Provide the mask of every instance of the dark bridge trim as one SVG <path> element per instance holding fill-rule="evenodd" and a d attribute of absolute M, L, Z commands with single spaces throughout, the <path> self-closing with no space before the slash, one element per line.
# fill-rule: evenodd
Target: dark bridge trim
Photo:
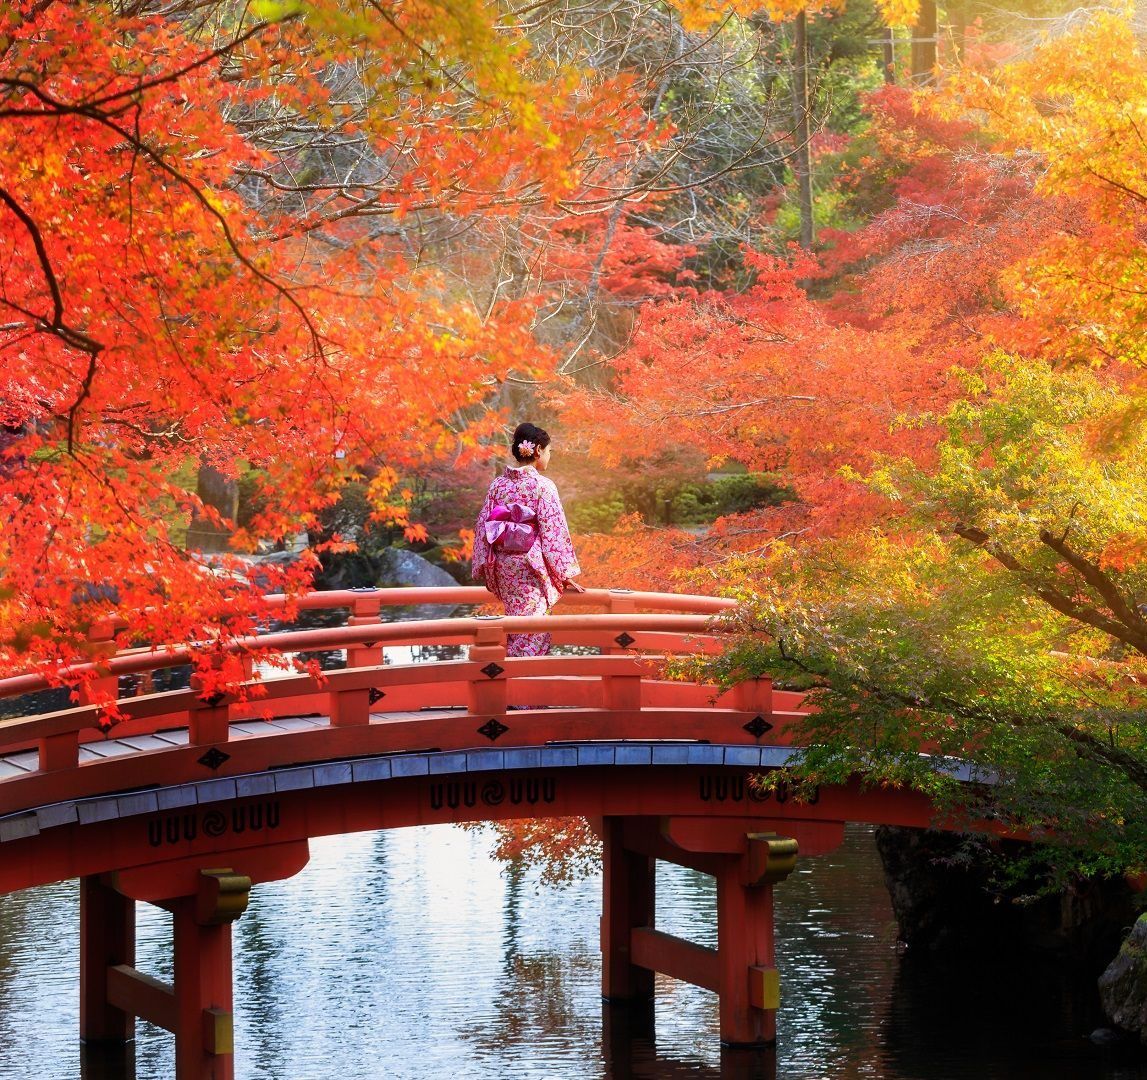
<path fill-rule="evenodd" d="M 59 802 L 0 818 L 0 843 L 34 837 L 46 830 L 63 825 L 87 825 L 182 808 L 281 793 L 398 779 L 550 768 L 701 766 L 773 769 L 785 765 L 801 748 L 797 747 L 624 741 L 607 742 L 596 741 L 530 748 L 388 754 L 358 759 L 319 763 L 181 784 L 144 791 Z M 938 761 L 937 766 L 964 782 L 992 782 L 968 762 Z"/>
<path fill-rule="evenodd" d="M 36 836 L 43 831 L 60 825 L 91 824 L 139 815 L 243 798 L 342 785 L 418 777 L 526 769 L 616 766 L 731 766 L 771 769 L 785 764 L 797 750 L 789 747 L 639 742 L 620 741 L 564 744 L 537 748 L 387 754 L 347 761 L 334 761 L 169 786 L 153 790 L 60 802 L 0 818 L 0 843 Z"/>

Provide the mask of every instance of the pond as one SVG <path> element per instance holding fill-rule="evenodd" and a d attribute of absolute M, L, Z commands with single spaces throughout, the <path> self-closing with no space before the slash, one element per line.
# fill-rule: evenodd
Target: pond
<path fill-rule="evenodd" d="M 587 879 L 562 890 L 543 888 L 527 873 L 507 873 L 488 857 L 488 838 L 449 825 L 316 839 L 310 865 L 294 879 L 255 887 L 248 912 L 234 925 L 236 1074 L 242 1080 L 428 1080 L 446 1077 L 553 1080 L 682 1077 L 853 1078 L 944 1080 L 1029 1077 L 1044 1080 L 1141 1080 L 1147 1068 L 1093 1045 L 1086 1036 L 1099 1023 L 1093 994 L 1078 995 L 1058 973 L 1011 971 L 971 948 L 961 971 L 946 971 L 901 955 L 870 829 L 850 826 L 844 846 L 831 855 L 804 860 L 775 893 L 782 999 L 775 1052 L 720 1052 L 715 994 L 659 976 L 652 1018 L 603 1008 L 600 998 L 600 879 Z M 122 1061 L 82 1061 L 78 1037 L 78 886 L 73 881 L 0 897 L 0 1080 L 132 1077 L 159 1080 L 172 1076 L 172 1036 L 143 1022 L 138 1025 L 134 1069 Z M 658 864 L 658 926 L 704 944 L 715 944 L 715 897 L 711 879 L 690 870 Z M 164 913 L 140 904 L 138 966 L 151 975 L 171 979 L 170 926 Z"/>

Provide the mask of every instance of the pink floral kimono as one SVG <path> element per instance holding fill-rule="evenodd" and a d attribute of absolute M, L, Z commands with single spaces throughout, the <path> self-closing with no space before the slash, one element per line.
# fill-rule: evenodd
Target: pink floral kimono
<path fill-rule="evenodd" d="M 564 582 L 580 573 L 556 484 L 530 467 L 508 467 L 490 486 L 475 529 L 473 575 L 502 601 L 507 615 L 546 615 L 562 594 Z M 552 635 L 546 633 L 508 635 L 507 656 L 537 656 L 549 653 Z"/>

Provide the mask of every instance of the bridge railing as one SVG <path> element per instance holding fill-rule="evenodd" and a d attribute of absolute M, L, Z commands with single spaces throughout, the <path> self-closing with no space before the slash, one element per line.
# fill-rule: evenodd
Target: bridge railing
<path fill-rule="evenodd" d="M 117 722 L 111 727 L 106 706 L 91 702 L 48 713 L 0 720 L 0 755 L 37 748 L 39 773 L 77 766 L 80 745 L 185 727 L 192 746 L 225 743 L 231 737 L 230 724 L 250 719 L 313 714 L 329 716 L 332 728 L 370 724 L 372 712 L 456 709 L 495 720 L 509 709 L 551 705 L 629 714 L 647 707 L 712 707 L 716 689 L 660 678 L 660 664 L 666 656 L 719 651 L 721 634 L 712 617 L 732 603 L 709 597 L 593 590 L 562 599 L 562 608 L 573 612 L 542 617 L 475 616 L 396 622 L 379 621 L 384 607 L 432 603 L 476 605 L 494 599 L 483 589 L 401 589 L 309 595 L 298 603 L 306 609 L 343 607 L 351 613 L 346 625 L 260 634 L 219 644 L 215 662 L 238 661 L 243 679 L 216 685 L 200 671 L 189 689 L 139 695 L 116 701 Z M 188 645 L 122 651 L 91 666 L 102 680 L 115 686 L 122 675 L 142 674 L 193 663 L 198 649 Z M 262 680 L 253 671 L 254 661 L 266 655 L 346 649 L 347 668 Z M 506 657 L 506 639 L 509 634 L 550 632 L 556 644 L 595 647 L 599 654 Z M 470 648 L 467 659 L 385 665 L 382 649 L 394 645 L 461 645 Z M 767 713 L 771 708 L 771 685 L 768 680 L 754 680 L 730 694 L 727 707 Z M 45 676 L 31 673 L 0 681 L 0 698 L 48 687 Z M 576 612 L 577 606 L 614 607 L 615 611 L 598 614 Z M 615 610 L 657 607 L 662 611 Z"/>
<path fill-rule="evenodd" d="M 192 645 L 161 645 L 116 650 L 112 643 L 119 624 L 113 617 L 96 624 L 90 634 L 98 660 L 73 666 L 51 677 L 37 670 L 0 680 L 0 699 L 23 695 L 82 680 L 88 697 L 94 696 L 90 676 L 96 672 L 96 683 L 107 689 L 110 680 L 119 676 L 185 665 L 213 643 L 201 641 Z M 478 608 L 499 603 L 484 587 L 451 586 L 446 587 L 331 590 L 289 597 L 277 593 L 262 598 L 269 607 L 287 612 L 345 610 L 348 614 L 345 627 L 395 625 L 382 613 L 390 609 L 434 605 Z M 734 606 L 732 600 L 698 595 L 643 592 L 621 589 L 590 589 L 582 593 L 569 593 L 560 598 L 557 607 L 563 613 L 573 607 L 598 607 L 610 614 L 657 612 L 715 615 Z M 408 644 L 464 644 L 468 638 L 462 631 L 457 641 L 447 637 L 431 640 L 423 633 L 417 633 Z M 277 643 L 291 639 L 268 632 L 257 637 L 268 649 L 285 648 Z M 251 651 L 253 638 L 240 637 L 225 647 L 232 653 Z M 315 636 L 297 649 L 340 648 L 345 645 L 315 645 Z M 405 619 L 400 625 L 421 625 L 429 620 Z M 449 619 L 450 626 L 462 627 L 461 621 Z M 352 644 L 348 662 L 356 660 Z M 314 633 L 337 628 L 326 627 Z"/>
<path fill-rule="evenodd" d="M 263 598 L 269 605 L 281 607 L 293 603 L 299 610 L 346 609 L 365 615 L 387 608 L 428 604 L 444 604 L 454 606 L 498 604 L 497 598 L 482 586 L 448 586 L 444 587 L 408 587 L 337 590 L 310 593 L 296 599 L 277 594 Z M 563 611 L 572 607 L 601 607 L 608 613 L 623 613 L 645 611 L 716 614 L 733 606 L 733 600 L 710 596 L 639 591 L 625 589 L 588 589 L 582 593 L 565 593 L 556 606 Z"/>

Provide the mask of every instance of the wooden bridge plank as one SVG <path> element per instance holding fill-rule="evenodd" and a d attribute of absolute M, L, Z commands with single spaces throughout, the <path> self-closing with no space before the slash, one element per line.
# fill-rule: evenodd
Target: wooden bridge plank
<path fill-rule="evenodd" d="M 269 727 L 276 728 L 285 731 L 305 731 L 310 730 L 316 726 L 307 718 L 286 716 L 288 717 L 277 717 L 271 718 L 266 721 Z"/>
<path fill-rule="evenodd" d="M 233 722 L 228 726 L 231 737 L 242 736 L 260 737 L 275 734 L 284 729 L 275 727 L 264 720 L 247 720 L 239 722 Z"/>
<path fill-rule="evenodd" d="M 35 771 L 38 767 L 38 751 L 34 750 L 25 750 L 14 754 L 6 755 L 3 760 L 20 769 L 26 771 Z"/>
<path fill-rule="evenodd" d="M 140 751 L 169 749 L 174 743 L 170 740 L 153 735 L 138 735 L 119 738 L 119 742 Z"/>
<path fill-rule="evenodd" d="M 190 740 L 189 730 L 185 728 L 179 729 L 167 729 L 154 732 L 154 737 L 177 746 L 184 746 L 188 744 Z"/>
<path fill-rule="evenodd" d="M 138 748 L 125 741 L 117 739 L 111 739 L 104 741 L 94 741 L 85 743 L 81 748 L 81 754 L 94 755 L 103 758 L 127 755 L 137 753 Z"/>

